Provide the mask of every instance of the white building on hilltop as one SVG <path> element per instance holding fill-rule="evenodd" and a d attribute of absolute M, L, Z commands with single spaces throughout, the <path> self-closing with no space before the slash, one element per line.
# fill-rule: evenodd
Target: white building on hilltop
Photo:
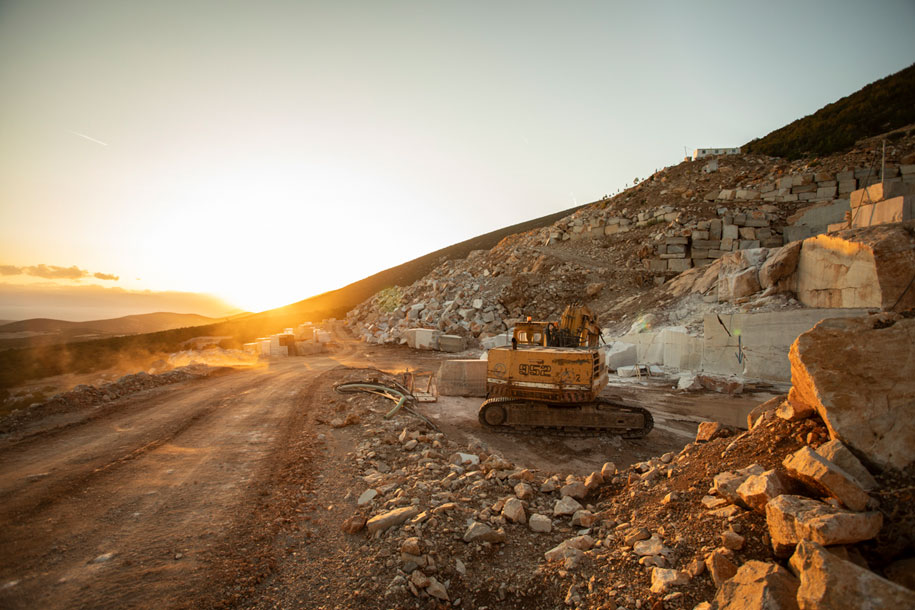
<path fill-rule="evenodd" d="M 740 154 L 742 149 L 738 148 L 703 148 L 695 149 L 694 152 L 693 159 L 695 160 L 710 156 Z"/>

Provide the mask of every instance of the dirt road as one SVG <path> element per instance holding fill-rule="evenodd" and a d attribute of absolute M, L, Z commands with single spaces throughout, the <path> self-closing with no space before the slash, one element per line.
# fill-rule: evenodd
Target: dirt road
<path fill-rule="evenodd" d="M 7 608 L 133 606 L 179 604 L 186 592 L 206 589 L 206 572 L 200 558 L 234 523 L 238 515 L 249 514 L 282 449 L 282 440 L 303 401 L 303 390 L 322 372 L 340 365 L 340 356 L 281 360 L 262 368 L 162 388 L 124 399 L 65 427 L 0 445 L 0 555 L 0 606 Z"/>
<path fill-rule="evenodd" d="M 266 366 L 160 387 L 61 417 L 38 419 L 0 443 L 0 608 L 189 607 L 252 603 L 252 592 L 269 580 L 283 524 L 295 522 L 306 509 L 310 484 L 327 476 L 325 470 L 346 456 L 328 455 L 321 439 L 320 411 L 330 408 L 320 376 L 342 365 L 396 371 L 409 367 L 433 369 L 446 355 L 391 348 L 374 348 L 344 340 L 336 351 L 317 356 L 273 360 Z M 517 463 L 584 473 L 610 458 L 624 464 L 684 446 L 695 425 L 673 418 L 669 427 L 624 448 L 607 441 L 566 439 L 554 442 L 506 435 L 480 433 L 475 414 L 477 399 L 450 399 L 426 408 L 450 438 L 477 439 Z M 317 405 L 314 396 L 320 387 L 326 397 Z M 657 420 L 665 421 L 663 413 L 653 409 Z"/>

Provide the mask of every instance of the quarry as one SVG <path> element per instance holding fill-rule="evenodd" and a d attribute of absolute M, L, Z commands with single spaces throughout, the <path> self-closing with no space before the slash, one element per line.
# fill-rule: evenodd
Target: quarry
<path fill-rule="evenodd" d="M 189 348 L 119 381 L 80 385 L 0 420 L 0 492 L 3 524 L 0 605 L 10 608 L 115 606 L 289 608 L 604 608 L 611 609 L 892 608 L 915 607 L 915 380 L 915 136 L 909 134 L 882 145 L 863 143 L 849 152 L 799 161 L 736 153 L 685 161 L 544 227 L 507 237 L 494 247 L 441 263 L 416 282 L 389 287 L 352 308 L 343 319 L 279 329 L 240 348 Z M 487 392 L 490 350 L 511 349 L 519 324 L 557 319 L 570 302 L 588 306 L 599 323 L 599 356 L 608 376 L 601 397 L 650 411 L 655 427 L 643 437 L 489 430 L 476 415 Z M 403 388 L 408 376 L 435 380 L 421 389 L 433 398 L 396 405 L 379 393 L 340 393 L 341 383 Z"/>

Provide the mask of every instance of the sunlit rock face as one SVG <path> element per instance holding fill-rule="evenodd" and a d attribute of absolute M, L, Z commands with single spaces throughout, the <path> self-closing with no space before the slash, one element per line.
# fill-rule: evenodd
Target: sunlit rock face
<path fill-rule="evenodd" d="M 810 307 L 841 307 L 845 308 L 868 307 L 887 309 L 895 307 L 897 311 L 915 306 L 915 290 L 905 291 L 915 269 L 915 238 L 912 234 L 915 222 L 844 231 L 838 234 L 821 235 L 805 240 L 799 256 L 797 272 L 797 297 L 800 302 Z"/>

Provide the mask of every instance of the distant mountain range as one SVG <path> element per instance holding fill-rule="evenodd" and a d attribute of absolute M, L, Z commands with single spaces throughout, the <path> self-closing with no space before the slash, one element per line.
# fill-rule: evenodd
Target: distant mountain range
<path fill-rule="evenodd" d="M 201 326 L 215 323 L 221 320 L 200 315 L 162 312 L 148 314 L 130 315 L 118 318 L 79 322 L 42 318 L 36 318 L 0 324 L 0 348 L 10 348 L 37 343 L 48 344 L 101 338 L 109 336 L 150 333 L 180 328 Z"/>

